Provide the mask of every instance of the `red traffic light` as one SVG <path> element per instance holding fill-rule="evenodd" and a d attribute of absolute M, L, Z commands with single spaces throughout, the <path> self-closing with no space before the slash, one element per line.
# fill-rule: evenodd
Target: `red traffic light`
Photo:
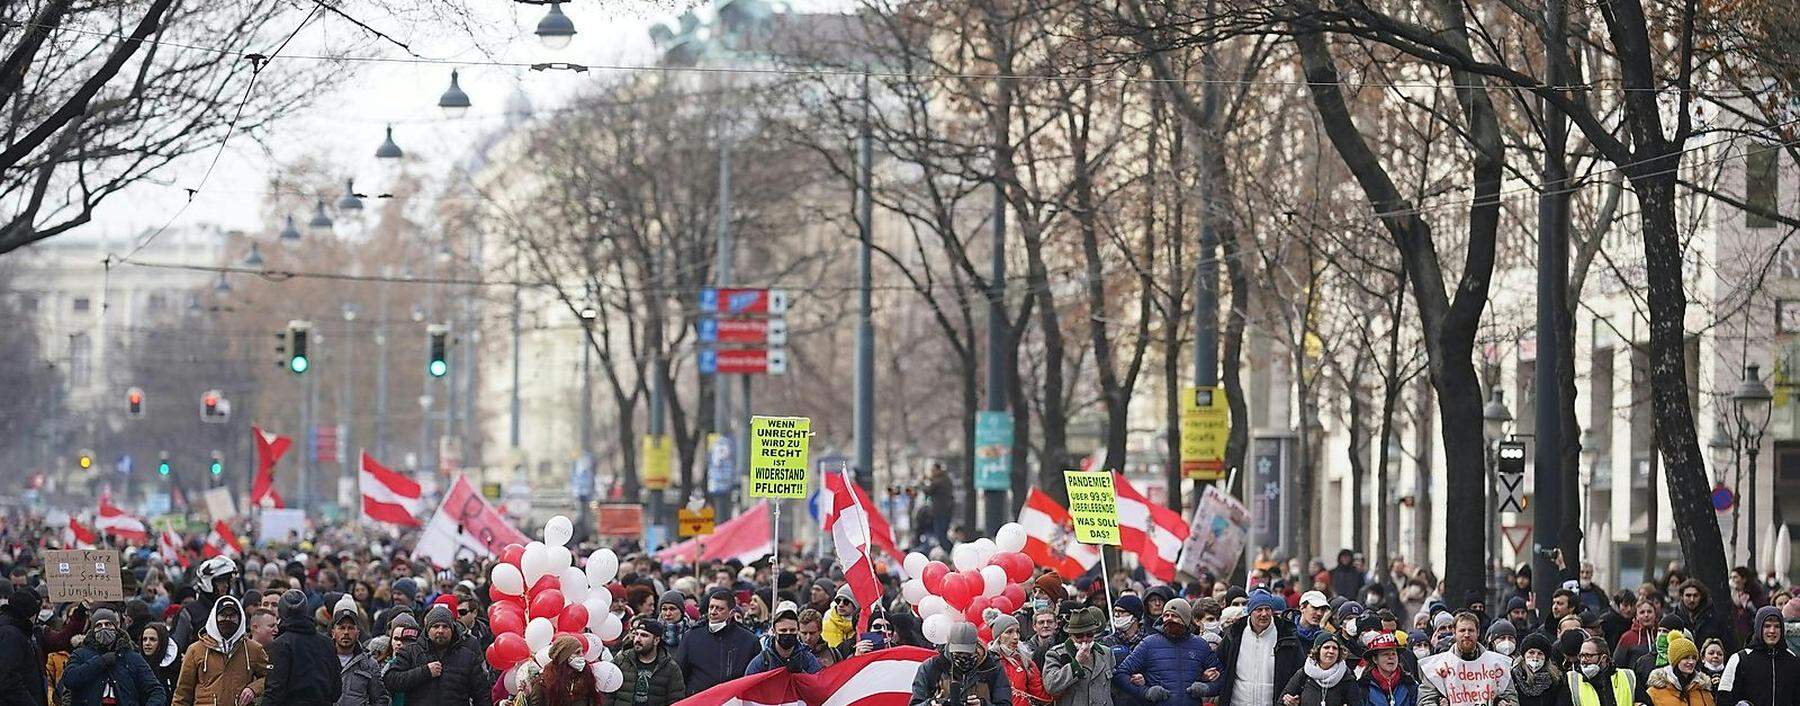
<path fill-rule="evenodd" d="M 142 394 L 138 392 L 134 391 L 128 394 L 128 399 L 131 404 L 136 405 L 141 404 L 142 400 Z"/>

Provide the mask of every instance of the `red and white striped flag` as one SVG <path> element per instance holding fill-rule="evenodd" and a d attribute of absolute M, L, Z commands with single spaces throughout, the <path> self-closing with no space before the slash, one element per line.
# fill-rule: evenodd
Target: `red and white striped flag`
<path fill-rule="evenodd" d="M 846 582 L 860 608 L 858 631 L 864 631 L 873 606 L 881 598 L 881 590 L 874 573 L 873 558 L 869 556 L 870 534 L 868 514 L 854 493 L 836 492 L 832 494 L 833 503 L 822 524 L 826 532 L 833 536 L 834 550 Z M 826 474 L 827 479 L 837 477 L 837 487 L 854 486 L 854 482 L 845 477 L 846 473 Z"/>
<path fill-rule="evenodd" d="M 1139 561 L 1147 573 L 1161 581 L 1173 581 L 1176 575 L 1176 563 L 1184 541 L 1190 533 L 1189 527 L 1176 512 L 1156 503 L 1151 502 L 1121 474 L 1113 472 L 1122 550 L 1136 552 Z"/>
<path fill-rule="evenodd" d="M 912 684 L 922 664 L 937 653 L 925 647 L 894 647 L 847 659 L 815 674 L 793 673 L 783 668 L 748 676 L 721 684 L 679 702 L 676 706 L 908 706 Z"/>
<path fill-rule="evenodd" d="M 864 511 L 870 537 L 875 549 L 879 549 L 897 564 L 903 562 L 904 554 L 898 549 L 891 526 L 871 500 L 867 492 L 845 473 L 828 473 L 824 475 L 821 491 L 825 496 L 818 505 L 830 512 L 834 507 L 838 496 L 846 494 L 846 487 L 854 490 L 854 500 Z M 829 524 L 821 523 L 828 528 Z"/>
<path fill-rule="evenodd" d="M 1068 581 L 1085 573 L 1100 560 L 1100 551 L 1097 547 L 1081 544 L 1075 540 L 1071 517 L 1067 510 L 1039 488 L 1032 487 L 1018 521 L 1026 529 L 1027 539 L 1024 551 L 1037 565 L 1054 569 Z"/>
<path fill-rule="evenodd" d="M 235 535 L 223 520 L 215 520 L 211 530 L 205 539 L 202 550 L 207 559 L 218 555 L 239 556 L 243 554 L 243 547 Z"/>
<path fill-rule="evenodd" d="M 376 462 L 368 453 L 364 452 L 360 454 L 359 482 L 361 490 L 363 515 L 373 521 L 408 527 L 417 527 L 421 524 L 414 514 L 414 509 L 422 495 L 421 487 L 417 482 Z"/>
<path fill-rule="evenodd" d="M 252 426 L 258 468 L 253 480 L 250 500 L 251 505 L 267 507 L 282 508 L 286 506 L 274 487 L 273 470 L 283 455 L 288 451 L 292 444 L 290 438 L 264 431 L 260 427 Z"/>
<path fill-rule="evenodd" d="M 92 548 L 96 543 L 96 536 L 92 529 L 82 525 L 74 516 L 69 516 L 67 529 L 63 532 L 63 539 L 65 547 L 84 548 Z"/>
<path fill-rule="evenodd" d="M 183 539 L 172 529 L 166 528 L 159 534 L 158 543 L 158 552 L 168 566 L 178 564 L 185 567 L 190 563 L 182 549 Z"/>
<path fill-rule="evenodd" d="M 102 494 L 99 500 L 98 516 L 95 523 L 97 529 L 104 534 L 109 534 L 131 542 L 145 542 L 150 538 L 145 523 L 112 504 L 110 494 Z"/>

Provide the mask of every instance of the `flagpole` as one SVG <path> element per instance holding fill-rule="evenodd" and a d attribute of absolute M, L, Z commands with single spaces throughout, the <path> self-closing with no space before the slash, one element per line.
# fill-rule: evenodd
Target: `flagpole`
<path fill-rule="evenodd" d="M 1101 573 L 1101 586 L 1106 598 L 1107 610 L 1105 625 L 1109 634 L 1116 632 L 1112 625 L 1112 617 L 1114 609 L 1110 581 L 1110 576 L 1105 559 L 1106 553 L 1103 544 L 1099 549 Z"/>
<path fill-rule="evenodd" d="M 872 530 L 869 510 L 862 506 L 860 497 L 856 492 L 857 488 L 846 460 L 841 469 L 841 473 L 846 490 L 850 494 L 852 502 L 863 512 L 863 531 L 861 535 L 862 543 L 861 549 L 879 597 L 882 593 L 880 577 L 875 570 L 872 548 Z M 865 607 L 859 616 L 859 630 L 866 630 L 868 621 L 866 616 L 872 616 L 873 605 Z"/>
<path fill-rule="evenodd" d="M 770 571 L 771 583 L 771 599 L 769 605 L 769 614 L 772 619 L 778 602 L 778 597 L 780 567 L 779 563 L 780 549 L 779 535 L 781 498 L 770 498 L 773 525 L 772 530 L 772 550 Z"/>

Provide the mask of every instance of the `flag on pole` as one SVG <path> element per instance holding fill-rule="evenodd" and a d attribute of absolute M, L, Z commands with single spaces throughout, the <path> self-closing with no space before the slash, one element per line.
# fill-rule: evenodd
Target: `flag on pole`
<path fill-rule="evenodd" d="M 407 527 L 417 527 L 421 524 L 413 512 L 422 495 L 421 485 L 411 479 L 378 463 L 371 455 L 363 451 L 360 455 L 359 483 L 361 492 L 363 516 L 373 521 Z"/>
<path fill-rule="evenodd" d="M 178 564 L 184 567 L 188 566 L 190 562 L 182 551 L 182 538 L 171 528 L 166 528 L 159 534 L 158 543 L 158 553 L 163 559 L 166 565 L 173 565 Z"/>
<path fill-rule="evenodd" d="M 68 525 L 63 537 L 65 546 L 85 549 L 93 547 L 96 543 L 96 536 L 92 529 L 82 525 L 72 514 L 68 520 Z"/>
<path fill-rule="evenodd" d="M 823 527 L 833 538 L 835 554 L 845 579 L 860 609 L 858 632 L 864 631 L 872 608 L 881 597 L 881 590 L 874 573 L 873 560 L 869 555 L 870 537 L 868 514 L 853 493 L 841 492 L 842 487 L 855 485 L 844 473 L 826 474 L 827 479 L 835 477 L 841 491 L 832 493 L 833 507 L 824 520 Z"/>
<path fill-rule="evenodd" d="M 1184 541 L 1191 531 L 1179 514 L 1161 505 L 1151 502 L 1121 474 L 1113 472 L 1122 550 L 1136 552 L 1140 563 L 1147 573 L 1163 582 L 1173 581 L 1176 575 L 1176 563 Z"/>
<path fill-rule="evenodd" d="M 239 556 L 243 554 L 243 546 L 229 527 L 227 523 L 222 520 L 215 520 L 212 527 L 203 544 L 203 552 L 207 558 L 220 555 Z"/>
<path fill-rule="evenodd" d="M 867 492 L 845 473 L 825 473 L 823 477 L 823 486 L 818 494 L 818 508 L 823 512 L 819 517 L 822 526 L 829 530 L 830 524 L 824 520 L 834 509 L 837 497 L 845 495 L 847 487 L 854 490 L 854 502 L 863 509 L 870 539 L 875 547 L 889 557 L 896 564 L 903 562 L 904 554 L 898 549 L 891 526 L 871 500 Z"/>
<path fill-rule="evenodd" d="M 459 475 L 445 494 L 436 512 L 422 528 L 412 553 L 413 558 L 429 560 L 435 567 L 446 568 L 454 565 L 457 559 L 496 556 L 509 544 L 526 544 L 531 540 L 507 522 L 502 514 L 486 502 L 464 476 Z"/>
<path fill-rule="evenodd" d="M 253 506 L 284 508 L 285 504 L 274 487 L 273 473 L 275 466 L 292 445 L 290 438 L 264 431 L 260 427 L 252 426 L 257 462 L 257 470 L 253 480 L 250 502 Z"/>
<path fill-rule="evenodd" d="M 1024 551 L 1037 565 L 1053 569 L 1065 577 L 1075 577 L 1083 574 L 1100 560 L 1100 548 L 1079 543 L 1075 540 L 1070 513 L 1039 488 L 1032 487 L 1018 521 L 1026 529 L 1027 539 Z"/>
<path fill-rule="evenodd" d="M 765 499 L 736 516 L 717 525 L 712 535 L 690 539 L 667 548 L 657 553 L 658 560 L 664 562 L 726 561 L 734 558 L 743 563 L 749 563 L 774 553 L 773 519 L 769 501 Z"/>
<path fill-rule="evenodd" d="M 683 706 L 908 706 L 913 683 L 922 664 L 937 652 L 921 647 L 901 646 L 849 658 L 815 674 L 795 673 L 785 669 L 778 669 L 744 677 L 721 684 L 679 702 Z"/>
<path fill-rule="evenodd" d="M 112 535 L 131 542 L 146 542 L 149 538 L 149 534 L 144 523 L 113 504 L 109 493 L 101 496 L 99 500 L 98 516 L 95 524 L 100 533 Z"/>

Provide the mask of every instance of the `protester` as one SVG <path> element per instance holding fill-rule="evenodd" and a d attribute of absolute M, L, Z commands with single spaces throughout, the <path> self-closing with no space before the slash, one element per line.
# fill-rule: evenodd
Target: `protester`
<path fill-rule="evenodd" d="M 1520 706 L 1558 706 L 1565 703 L 1568 695 L 1565 682 L 1565 672 L 1551 656 L 1554 648 L 1548 638 L 1540 633 L 1534 632 L 1529 634 L 1522 640 L 1518 656 L 1514 659 L 1511 675 Z"/>
<path fill-rule="evenodd" d="M 1779 610 L 1773 607 L 1764 607 L 1756 613 L 1754 623 L 1755 629 L 1747 640 L 1747 645 L 1728 660 L 1717 685 L 1717 702 L 1729 706 L 1792 706 L 1800 701 L 1800 660 L 1787 646 L 1783 635 L 1784 623 Z"/>
<path fill-rule="evenodd" d="M 708 594 L 706 602 L 706 624 L 688 632 L 675 652 L 674 659 L 684 675 L 690 693 L 699 693 L 716 685 L 743 676 L 749 664 L 762 650 L 756 634 L 733 619 L 733 595 L 728 591 L 716 589 Z"/>
<path fill-rule="evenodd" d="M 267 650 L 271 645 L 278 632 L 280 620 L 276 612 L 263 608 L 256 608 L 251 613 L 249 628 L 250 639 Z"/>
<path fill-rule="evenodd" d="M 1684 619 L 1691 631 L 1691 637 L 1697 641 L 1717 638 L 1726 645 L 1728 650 L 1733 648 L 1737 643 L 1729 628 L 1728 617 L 1716 609 L 1709 590 L 1698 578 L 1687 580 L 1680 584 L 1678 596 L 1680 603 L 1672 612 Z"/>
<path fill-rule="evenodd" d="M 1311 653 L 1302 670 L 1292 676 L 1283 689 L 1282 703 L 1287 706 L 1361 706 L 1358 685 L 1346 662 L 1347 650 L 1340 636 L 1327 632 L 1320 632 L 1313 641 Z"/>
<path fill-rule="evenodd" d="M 1517 640 L 1513 624 L 1507 620 L 1493 622 L 1487 629 L 1485 637 L 1485 643 L 1491 650 L 1509 658 L 1514 656 Z"/>
<path fill-rule="evenodd" d="M 70 706 L 168 706 L 169 694 L 144 658 L 139 647 L 132 644 L 115 618 L 93 620 L 83 642 L 71 655 L 60 682 L 61 690 L 68 694 Z"/>
<path fill-rule="evenodd" d="M 1710 678 L 1715 690 L 1717 689 L 1727 663 L 1725 650 L 1722 642 L 1715 638 L 1706 640 L 1700 647 L 1700 662 L 1698 667 L 1699 671 Z"/>
<path fill-rule="evenodd" d="M 193 585 L 195 596 L 178 614 L 176 623 L 171 626 L 171 636 L 177 646 L 185 652 L 204 629 L 211 617 L 218 599 L 236 592 L 241 585 L 238 563 L 230 557 L 221 555 L 209 558 L 199 564 L 194 570 Z"/>
<path fill-rule="evenodd" d="M 1011 688 L 997 657 L 986 652 L 980 644 L 975 627 L 967 623 L 959 623 L 951 627 L 944 646 L 934 655 L 920 664 L 912 683 L 909 706 L 1010 706 L 1013 702 Z M 1056 703 L 1086 706 L 1104 706 L 1111 701 L 1063 701 L 1060 697 Z M 1105 694 L 1104 679 L 1100 690 Z"/>
<path fill-rule="evenodd" d="M 1365 576 L 1353 566 L 1354 554 L 1350 549 L 1341 549 L 1336 558 L 1336 566 L 1330 570 L 1330 586 L 1334 595 L 1348 597 L 1355 597 L 1361 592 L 1365 583 Z"/>
<path fill-rule="evenodd" d="M 1393 633 L 1384 631 L 1373 634 L 1365 644 L 1366 666 L 1357 685 L 1358 692 L 1355 697 L 1365 706 L 1417 706 L 1419 694 L 1418 680 L 1405 670 L 1401 656 L 1404 651 L 1401 644 Z"/>
<path fill-rule="evenodd" d="M 318 632 L 307 608 L 307 597 L 299 589 L 290 589 L 279 596 L 281 616 L 278 633 L 268 649 L 270 668 L 265 684 L 264 699 L 272 706 L 330 706 L 338 701 L 341 691 L 341 666 L 330 640 Z"/>
<path fill-rule="evenodd" d="M 169 627 L 160 621 L 153 621 L 143 626 L 139 642 L 141 654 L 168 693 L 172 695 L 180 670 L 180 654 L 174 643 L 169 637 Z"/>
<path fill-rule="evenodd" d="M 390 699 L 382 682 L 383 660 L 373 653 L 374 639 L 367 650 L 359 641 L 361 634 L 361 618 L 354 608 L 354 601 L 346 596 L 346 601 L 340 601 L 331 618 L 330 639 L 339 667 L 340 688 L 336 706 L 388 706 Z"/>
<path fill-rule="evenodd" d="M 693 623 L 688 620 L 686 612 L 687 600 L 685 594 L 677 590 L 665 591 L 659 601 L 657 619 L 665 628 L 662 644 L 665 650 L 672 650 L 679 646 L 682 638 Z"/>
<path fill-rule="evenodd" d="M 1116 674 L 1116 665 L 1112 651 L 1099 643 L 1096 639 L 1107 623 L 1104 611 L 1089 606 L 1071 614 L 1063 629 L 1067 639 L 1047 648 L 1042 661 L 1044 691 L 1053 696 L 1056 706 L 1109 706 L 1112 702 L 1112 684 Z M 1146 694 L 1143 698 L 1150 699 L 1152 695 Z"/>
<path fill-rule="evenodd" d="M 1667 616 L 1670 626 L 1659 629 L 1665 618 L 1659 615 L 1658 605 L 1651 601 L 1635 601 L 1633 619 L 1627 630 L 1616 639 L 1607 642 L 1614 647 L 1614 662 L 1618 664 L 1631 664 L 1644 655 L 1653 651 L 1657 637 L 1670 629 L 1681 629 L 1686 627 L 1685 620 L 1679 616 Z"/>
<path fill-rule="evenodd" d="M 227 595 L 217 598 L 198 640 L 183 653 L 180 673 L 171 706 L 245 706 L 262 696 L 270 664 L 263 646 L 247 639 L 243 610 L 236 598 Z"/>
<path fill-rule="evenodd" d="M 1621 590 L 1614 593 L 1611 598 L 1611 604 L 1605 611 L 1601 618 L 1602 636 L 1609 645 L 1620 645 L 1625 636 L 1637 623 L 1638 602 L 1635 594 L 1627 590 Z"/>
<path fill-rule="evenodd" d="M 1450 645 L 1443 651 L 1421 660 L 1419 667 L 1421 687 L 1419 706 L 1434 706 L 1454 703 L 1448 696 L 1456 693 L 1458 703 L 1484 703 L 1490 706 L 1518 706 L 1517 696 L 1510 676 L 1512 661 L 1508 657 L 1483 648 L 1478 640 L 1481 632 L 1479 616 L 1463 610 L 1452 617 L 1453 636 Z M 1628 702 L 1611 706 L 1630 706 Z"/>
<path fill-rule="evenodd" d="M 799 609 L 791 602 L 782 602 L 772 616 L 770 635 L 766 637 L 764 649 L 746 666 L 745 675 L 780 669 L 795 673 L 813 674 L 821 670 L 822 666 L 808 647 L 801 642 L 799 631 Z"/>
<path fill-rule="evenodd" d="M 1204 698 L 1217 693 L 1223 673 L 1222 663 L 1208 642 L 1192 633 L 1193 620 L 1192 609 L 1187 599 L 1173 599 L 1166 603 L 1160 619 L 1160 630 L 1144 639 L 1113 671 L 1114 684 L 1121 690 L 1144 702 L 1169 706 L 1199 706 Z"/>
<path fill-rule="evenodd" d="M 670 706 L 686 697 L 689 693 L 682 673 L 669 650 L 663 645 L 663 636 L 667 634 L 667 627 L 654 619 L 640 618 L 631 633 L 629 647 L 619 652 L 613 659 L 624 675 L 622 688 L 607 696 L 604 706 Z"/>
<path fill-rule="evenodd" d="M 571 635 L 556 636 L 548 647 L 548 662 L 542 670 L 527 680 L 520 700 L 523 706 L 592 706 L 599 701 L 593 675 L 588 671 L 582 641 Z"/>
<path fill-rule="evenodd" d="M 48 687 L 46 683 L 46 651 L 36 623 L 42 600 L 34 589 L 13 586 L 6 594 L 7 600 L 0 608 L 0 704 L 7 706 L 45 706 L 48 702 Z"/>
<path fill-rule="evenodd" d="M 846 642 L 853 646 L 858 635 L 857 628 L 860 615 L 860 608 L 849 586 L 845 585 L 839 589 L 830 604 L 830 610 L 823 612 L 822 637 L 826 644 L 834 649 L 844 650 Z"/>
<path fill-rule="evenodd" d="M 1031 614 L 1032 626 L 1032 636 L 1024 642 L 1025 649 L 1036 664 L 1042 669 L 1044 656 L 1050 649 L 1063 640 L 1063 635 L 1060 619 L 1054 611 L 1047 607 L 1033 609 Z"/>
<path fill-rule="evenodd" d="M 1711 678 L 1698 671 L 1698 651 L 1693 642 L 1683 635 L 1678 635 L 1669 642 L 1669 665 L 1653 671 L 1647 681 L 1647 693 L 1651 706 L 1715 706 Z"/>
<path fill-rule="evenodd" d="M 405 698 L 405 706 L 489 706 L 489 691 L 493 681 L 487 674 L 482 655 L 474 651 L 460 636 L 460 627 L 446 606 L 436 606 L 426 615 L 424 639 L 400 648 L 382 676 L 384 685 L 391 694 Z"/>
<path fill-rule="evenodd" d="M 992 635 L 988 650 L 998 658 L 1012 692 L 1012 706 L 1045 706 L 1055 700 L 1044 687 L 1041 670 L 1029 658 L 1022 649 L 1020 628 L 1017 618 L 1002 613 L 989 622 L 988 627 Z"/>
<path fill-rule="evenodd" d="M 1600 638 L 1588 638 L 1582 642 L 1577 655 L 1577 669 L 1569 673 L 1567 679 L 1570 701 L 1573 706 L 1629 706 L 1640 701 L 1637 694 L 1637 677 L 1629 670 L 1617 669 L 1611 662 L 1608 646 Z"/>
<path fill-rule="evenodd" d="M 1267 591 L 1259 589 L 1248 595 L 1247 618 L 1230 627 L 1218 653 L 1224 667 L 1224 683 L 1216 699 L 1221 706 L 1272 706 L 1279 702 L 1279 694 L 1293 676 L 1303 668 L 1305 649 L 1295 634 L 1292 622 L 1277 615 L 1286 605 Z"/>
<path fill-rule="evenodd" d="M 1295 625 L 1296 636 L 1305 644 L 1310 645 L 1325 626 L 1325 618 L 1330 610 L 1329 601 L 1321 591 L 1308 591 L 1300 597 Z"/>

